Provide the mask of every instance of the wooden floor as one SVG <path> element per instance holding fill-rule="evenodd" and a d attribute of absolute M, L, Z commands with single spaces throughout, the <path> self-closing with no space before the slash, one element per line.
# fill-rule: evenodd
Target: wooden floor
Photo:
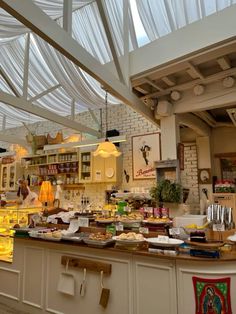
<path fill-rule="evenodd" d="M 17 309 L 15 309 L 5 304 L 1 303 L 0 304 L 0 314 L 31 314 L 28 312 L 23 312 Z"/>

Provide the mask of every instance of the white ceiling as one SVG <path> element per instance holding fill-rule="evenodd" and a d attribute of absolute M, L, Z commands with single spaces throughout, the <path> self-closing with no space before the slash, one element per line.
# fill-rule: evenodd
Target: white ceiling
<path fill-rule="evenodd" d="M 75 114 L 88 109 L 96 110 L 104 106 L 105 93 L 99 82 L 71 62 L 14 18 L 0 8 L 0 90 L 17 97 L 23 97 L 35 105 L 62 116 L 71 116 L 72 101 L 75 105 Z M 136 49 L 144 44 L 156 40 L 189 24 L 206 17 L 234 4 L 236 0 L 155 0 L 130 0 L 130 8 L 128 13 L 129 37 L 123 35 L 123 0 L 104 0 L 105 12 L 110 29 L 115 51 L 118 57 L 124 54 L 126 44 L 123 39 L 128 37 L 130 51 Z M 105 27 L 104 21 L 101 17 L 96 1 L 83 1 L 73 0 L 72 35 L 74 39 L 102 64 L 108 63 L 113 59 L 114 55 Z M 174 90 L 170 89 L 173 80 L 176 90 L 182 89 L 178 86 L 202 77 L 215 63 L 220 72 L 225 71 L 215 57 L 206 64 L 196 64 L 195 60 L 191 60 L 192 75 L 188 73 L 189 65 L 169 72 L 167 80 L 163 80 L 163 76 L 158 71 L 137 80 L 133 77 L 132 84 L 138 95 L 143 100 L 153 94 L 157 97 L 169 94 Z M 22 122 L 29 123 L 38 121 L 42 118 L 9 106 L 0 102 L 0 128 L 7 128 L 22 125 Z M 63 5 L 63 0 L 35 0 L 34 3 L 59 24 L 62 25 Z M 222 54 L 223 60 L 230 60 L 230 67 L 234 67 L 234 55 L 226 52 Z M 110 95 L 109 104 L 115 104 L 121 102 Z M 29 49 L 28 72 L 25 60 L 27 60 L 27 42 L 29 38 Z M 198 77 L 194 77 L 193 72 L 198 73 Z"/>

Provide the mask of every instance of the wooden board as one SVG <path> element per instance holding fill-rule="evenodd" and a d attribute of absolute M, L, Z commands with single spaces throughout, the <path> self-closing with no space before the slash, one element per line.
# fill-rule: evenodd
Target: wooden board
<path fill-rule="evenodd" d="M 70 257 L 71 256 L 62 256 L 61 260 L 61 264 L 66 266 L 68 260 L 69 258 L 69 261 L 68 266 L 71 267 L 79 268 L 97 272 L 99 272 L 103 271 L 104 274 L 111 274 L 111 264 L 105 263 L 99 261 L 86 259 Z"/>

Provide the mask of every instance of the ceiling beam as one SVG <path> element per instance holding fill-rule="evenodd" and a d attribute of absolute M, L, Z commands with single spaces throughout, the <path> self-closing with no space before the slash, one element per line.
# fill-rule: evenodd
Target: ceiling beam
<path fill-rule="evenodd" d="M 3 133 L 5 132 L 1 132 L 0 135 L 0 141 L 9 143 L 14 144 L 19 144 L 19 145 L 27 148 L 29 145 L 26 140 L 21 139 L 15 136 L 10 135 L 6 134 Z"/>
<path fill-rule="evenodd" d="M 198 84 L 207 84 L 211 83 L 215 81 L 218 81 L 228 76 L 235 75 L 236 73 L 236 67 L 234 67 L 227 70 L 218 72 L 218 73 L 207 76 L 203 80 L 199 78 L 193 80 L 186 83 L 181 84 L 177 85 L 174 86 L 174 89 L 179 91 L 183 91 L 191 88 Z M 154 92 L 149 94 L 141 97 L 141 99 L 150 98 L 158 98 L 158 97 L 170 94 L 173 90 L 173 87 L 170 87 L 163 90 L 164 91 Z"/>
<path fill-rule="evenodd" d="M 131 62 L 130 65 L 130 74 L 132 78 L 137 78 L 143 75 L 145 76 L 152 71 L 156 70 L 160 67 L 173 63 L 173 59 L 176 63 L 185 58 L 192 58 L 193 54 L 204 53 L 208 49 L 215 48 L 220 43 L 225 43 L 235 38 L 236 20 L 235 18 L 236 14 L 236 6 L 234 5 L 205 18 L 190 24 L 186 27 L 177 30 L 150 43 L 131 52 L 130 57 Z M 186 38 L 193 38 L 194 33 L 194 40 L 186 40 Z"/>
<path fill-rule="evenodd" d="M 201 119 L 190 113 L 186 113 L 184 114 L 178 114 L 180 124 L 187 126 L 195 131 L 198 135 L 203 136 L 209 136 L 211 133 L 211 128 L 204 122 Z"/>
<path fill-rule="evenodd" d="M 42 97 L 50 93 L 56 89 L 62 86 L 60 84 L 56 84 L 58 85 L 53 86 L 50 88 L 46 90 L 35 96 L 30 98 L 29 101 L 32 102 L 33 102 Z"/>
<path fill-rule="evenodd" d="M 72 8 L 73 0 L 63 0 L 63 29 L 71 35 L 72 33 Z"/>
<path fill-rule="evenodd" d="M 152 86 L 159 91 L 163 91 L 163 88 L 162 88 L 154 82 L 151 80 L 147 78 L 146 79 L 145 77 L 144 82 L 147 83 Z"/>
<path fill-rule="evenodd" d="M 107 17 L 105 12 L 104 3 L 102 0 L 96 0 L 97 5 L 101 18 L 104 28 L 107 38 L 109 44 L 113 59 L 117 72 L 119 78 L 122 83 L 124 83 L 124 78 L 120 64 L 117 53 L 116 49 L 112 35 Z"/>
<path fill-rule="evenodd" d="M 28 101 L 22 97 L 19 98 L 9 94 L 2 91 L 0 91 L 0 102 L 2 102 L 13 107 L 27 112 L 43 118 L 65 126 L 71 129 L 90 134 L 96 137 L 97 137 L 101 136 L 99 132 L 93 129 L 71 120 L 56 114 L 48 110 L 42 108 L 38 106 L 34 105 L 29 101 Z"/>
<path fill-rule="evenodd" d="M 168 86 L 172 86 L 171 87 L 176 85 L 176 81 L 174 79 L 167 76 L 165 76 L 161 78 Z"/>
<path fill-rule="evenodd" d="M 7 84 L 14 94 L 15 96 L 20 97 L 20 93 L 19 93 L 11 80 L 3 68 L 0 65 L 0 74 L 3 78 Z"/>
<path fill-rule="evenodd" d="M 186 71 L 193 79 L 198 78 L 199 78 L 203 80 L 204 80 L 204 77 L 197 67 L 194 66 L 191 62 L 187 62 L 188 68 Z"/>
<path fill-rule="evenodd" d="M 93 110 L 89 109 L 88 110 L 93 120 L 98 127 L 99 130 L 101 130 L 101 122 L 99 122 L 99 121 Z"/>
<path fill-rule="evenodd" d="M 54 21 L 48 16 L 36 5 L 32 1 L 24 0 L 19 1 L 11 0 L 0 0 L 0 6 L 5 10 L 47 42 L 61 53 L 75 64 L 101 83 L 108 92 L 142 115 L 154 124 L 157 125 L 157 123 L 153 111 L 146 106 L 135 94 L 131 92 L 129 88 L 123 84 L 111 73 L 105 70 L 102 64 L 88 53 L 85 49 Z"/>
<path fill-rule="evenodd" d="M 216 121 L 207 111 L 202 111 L 204 112 L 195 112 L 194 115 L 198 116 L 200 118 L 204 121 L 209 125 L 212 127 L 216 127 L 217 126 L 217 122 Z"/>
<path fill-rule="evenodd" d="M 219 90 L 204 94 L 200 96 L 191 97 L 191 100 L 188 96 L 186 99 L 182 99 L 173 105 L 173 109 L 174 113 L 186 113 L 190 111 L 193 112 L 209 110 L 217 108 L 223 108 L 235 105 L 236 101 L 236 87 L 231 87 L 233 88 L 223 89 L 223 88 Z"/>
<path fill-rule="evenodd" d="M 222 70 L 226 70 L 231 68 L 231 63 L 230 59 L 226 56 L 222 57 L 221 57 L 217 59 L 217 61 L 220 66 Z"/>
<path fill-rule="evenodd" d="M 27 99 L 28 95 L 28 89 L 29 67 L 30 49 L 30 34 L 29 31 L 26 35 L 25 43 L 24 60 L 24 64 L 23 81 L 23 97 Z"/>

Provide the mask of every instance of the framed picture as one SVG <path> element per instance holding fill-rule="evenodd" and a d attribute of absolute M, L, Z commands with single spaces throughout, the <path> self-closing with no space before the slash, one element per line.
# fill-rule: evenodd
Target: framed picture
<path fill-rule="evenodd" d="M 160 133 L 152 133 L 150 134 L 140 135 L 132 137 L 132 153 L 133 175 L 133 180 L 140 179 L 154 179 L 156 176 L 156 170 L 153 163 L 160 160 Z"/>
<path fill-rule="evenodd" d="M 205 169 L 199 169 L 198 172 L 198 179 L 200 184 L 210 184 L 211 182 L 211 170 L 207 168 L 203 168 Z"/>

